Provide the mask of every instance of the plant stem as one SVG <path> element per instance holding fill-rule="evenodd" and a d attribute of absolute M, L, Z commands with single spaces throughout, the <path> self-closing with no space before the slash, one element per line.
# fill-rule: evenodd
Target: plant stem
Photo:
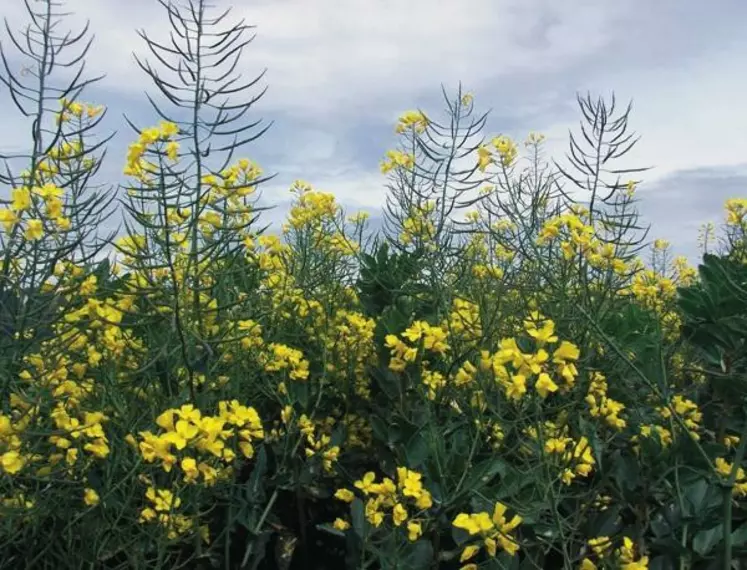
<path fill-rule="evenodd" d="M 730 474 L 724 490 L 724 518 L 723 522 L 724 530 L 724 559 L 723 568 L 726 570 L 731 570 L 732 566 L 733 545 L 732 542 L 732 495 L 738 471 L 743 460 L 747 449 L 747 421 L 745 421 L 740 438 L 740 440 Z"/>

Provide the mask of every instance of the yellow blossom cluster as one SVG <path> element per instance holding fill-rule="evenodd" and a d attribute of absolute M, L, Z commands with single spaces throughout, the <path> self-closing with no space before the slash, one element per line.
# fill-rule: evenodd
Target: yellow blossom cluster
<path fill-rule="evenodd" d="M 416 133 L 421 134 L 425 131 L 430 121 L 422 111 L 411 110 L 406 112 L 399 117 L 394 131 L 399 135 L 411 130 Z"/>
<path fill-rule="evenodd" d="M 743 468 L 737 465 L 732 495 L 739 497 L 747 497 L 747 474 Z M 716 470 L 724 479 L 729 479 L 734 468 L 734 465 L 722 457 L 717 457 L 714 462 Z"/>
<path fill-rule="evenodd" d="M 591 379 L 587 395 L 585 399 L 590 409 L 591 417 L 600 418 L 610 427 L 617 430 L 621 430 L 626 427 L 627 423 L 619 414 L 625 409 L 625 405 L 607 396 L 608 387 L 606 379 L 602 373 L 598 371 L 594 371 L 591 375 Z"/>
<path fill-rule="evenodd" d="M 21 436 L 23 432 L 28 426 L 31 420 L 30 414 L 24 413 L 22 409 L 18 409 L 17 403 L 12 401 L 15 405 L 15 409 L 12 416 L 0 414 L 0 453 L 0 467 L 5 474 L 14 475 L 20 472 L 31 458 L 22 451 L 22 441 Z M 11 395 L 11 400 L 14 400 L 13 395 Z"/>
<path fill-rule="evenodd" d="M 663 426 L 655 424 L 641 424 L 638 429 L 640 433 L 631 437 L 631 442 L 634 446 L 633 448 L 636 453 L 640 453 L 640 444 L 641 438 L 656 441 L 663 447 L 667 447 L 673 443 L 672 431 Z"/>
<path fill-rule="evenodd" d="M 500 164 L 505 167 L 509 167 L 515 162 L 518 155 L 518 151 L 515 142 L 508 137 L 503 135 L 494 138 L 491 142 L 498 154 L 500 160 Z"/>
<path fill-rule="evenodd" d="M 366 372 L 366 367 L 375 361 L 376 349 L 374 338 L 376 323 L 373 319 L 369 318 L 358 312 L 341 309 L 337 311 L 329 326 L 324 328 L 317 335 L 328 353 L 327 372 L 341 384 L 353 378 L 355 391 L 359 396 L 366 397 L 370 394 L 369 384 Z"/>
<path fill-rule="evenodd" d="M 340 206 L 336 203 L 334 194 L 315 191 L 304 185 L 298 184 L 292 188 L 292 192 L 297 193 L 298 197 L 290 211 L 287 224 L 291 227 L 298 229 L 307 226 L 319 226 L 326 219 L 334 218 L 340 210 Z"/>
<path fill-rule="evenodd" d="M 392 334 L 386 335 L 385 342 L 391 353 L 389 369 L 400 372 L 404 370 L 408 363 L 413 363 L 417 358 L 420 346 L 427 351 L 443 355 L 449 350 L 446 331 L 440 327 L 431 325 L 425 321 L 416 321 L 407 329 L 401 335 L 408 343 Z"/>
<path fill-rule="evenodd" d="M 727 200 L 725 206 L 727 216 L 726 217 L 726 223 L 730 226 L 734 226 L 743 227 L 747 226 L 747 199 L 743 198 L 733 198 Z"/>
<path fill-rule="evenodd" d="M 678 416 L 692 438 L 696 440 L 700 439 L 698 432 L 702 418 L 702 414 L 699 409 L 696 403 L 676 393 L 671 400 L 671 406 L 665 406 L 658 408 L 658 412 L 661 417 L 667 419 L 671 417 L 673 412 Z M 678 428 L 679 424 L 675 422 L 675 427 Z"/>
<path fill-rule="evenodd" d="M 403 245 L 416 244 L 423 244 L 427 247 L 433 247 L 432 241 L 436 234 L 436 228 L 432 219 L 432 215 L 435 209 L 435 202 L 431 201 L 427 201 L 420 205 L 412 207 L 407 215 L 402 222 L 402 231 L 400 235 L 400 241 Z"/>
<path fill-rule="evenodd" d="M 146 158 L 147 152 L 152 149 L 159 143 L 165 143 L 161 152 L 170 160 L 174 162 L 178 159 L 179 144 L 175 139 L 179 134 L 180 130 L 177 124 L 163 120 L 159 126 L 147 128 L 142 130 L 137 141 L 129 145 L 127 155 L 126 165 L 123 171 L 125 175 L 133 177 L 146 184 L 152 183 L 153 176 L 158 170 L 158 166 Z"/>
<path fill-rule="evenodd" d="M 478 537 L 481 542 L 467 545 L 463 548 L 460 558 L 461 563 L 473 559 L 483 547 L 489 556 L 495 557 L 499 549 L 506 552 L 512 556 L 516 554 L 520 547 L 514 533 L 522 522 L 522 517 L 515 513 L 510 519 L 507 517 L 508 507 L 500 502 L 496 502 L 492 515 L 487 512 L 467 513 L 459 513 L 452 522 L 453 526 L 468 532 L 470 537 Z M 479 566 L 473 562 L 462 567 L 462 570 L 476 570 Z"/>
<path fill-rule="evenodd" d="M 194 519 L 176 512 L 182 504 L 182 499 L 168 489 L 157 488 L 151 485 L 146 489 L 145 497 L 150 504 L 141 510 L 138 521 L 143 524 L 153 522 L 164 528 L 168 539 L 173 540 L 188 533 L 194 526 Z M 207 526 L 202 526 L 199 531 L 204 541 L 208 542 Z"/>
<path fill-rule="evenodd" d="M 49 231 L 68 231 L 71 226 L 70 218 L 65 215 L 64 210 L 65 205 L 63 201 L 64 190 L 51 182 L 36 186 L 23 186 L 12 189 L 10 202 L 6 208 L 0 208 L 0 220 L 6 233 L 12 232 L 15 226 L 19 224 L 22 226 L 24 238 L 30 241 L 39 241 L 45 236 L 45 229 Z"/>
<path fill-rule="evenodd" d="M 659 312 L 663 312 L 668 304 L 672 302 L 676 296 L 676 284 L 672 279 L 660 275 L 652 269 L 646 269 L 633 276 L 629 289 L 629 293 L 645 306 L 651 309 Z"/>
<path fill-rule="evenodd" d="M 408 171 L 413 169 L 415 166 L 415 156 L 412 154 L 397 150 L 387 150 L 385 159 L 382 160 L 380 164 L 380 169 L 383 175 L 396 168 L 402 168 Z"/>
<path fill-rule="evenodd" d="M 263 364 L 265 370 L 269 372 L 274 372 L 283 370 L 287 370 L 290 379 L 298 381 L 304 381 L 308 379 L 309 373 L 309 361 L 304 358 L 303 352 L 297 349 L 293 348 L 281 343 L 270 343 L 267 347 L 267 352 L 261 354 L 260 362 Z"/>
<path fill-rule="evenodd" d="M 416 541 L 423 533 L 422 522 L 417 518 L 433 506 L 433 501 L 430 492 L 424 487 L 421 474 L 403 467 L 397 467 L 397 473 L 396 482 L 386 476 L 378 483 L 374 472 L 367 472 L 361 479 L 354 482 L 354 486 L 363 496 L 366 500 L 364 510 L 366 519 L 373 527 L 378 528 L 383 524 L 388 513 L 394 526 L 399 527 L 406 523 L 407 536 L 410 541 Z M 335 498 L 348 503 L 353 501 L 355 497 L 355 492 L 345 488 L 339 488 L 335 494 Z"/>
<path fill-rule="evenodd" d="M 325 472 L 330 473 L 334 472 L 333 466 L 338 459 L 340 452 L 340 446 L 331 444 L 331 432 L 335 422 L 334 418 L 329 417 L 320 422 L 314 422 L 303 413 L 297 420 L 298 427 L 305 440 L 304 452 L 307 458 L 311 458 L 317 456 L 321 458 L 322 465 Z M 286 407 L 283 412 L 282 418 L 287 427 L 292 415 L 290 407 Z"/>
<path fill-rule="evenodd" d="M 497 163 L 504 168 L 508 168 L 515 163 L 518 156 L 518 150 L 514 141 L 505 135 L 501 135 L 492 139 L 491 143 L 494 148 L 498 158 L 497 162 L 491 149 L 487 146 L 483 145 L 479 145 L 477 149 L 478 167 L 480 171 L 485 172 L 489 165 Z"/>
<path fill-rule="evenodd" d="M 441 324 L 441 328 L 449 331 L 449 338 L 458 339 L 463 342 L 470 343 L 478 341 L 482 335 L 482 330 L 480 312 L 480 308 L 477 304 L 462 298 L 456 298 L 453 300 L 452 309 L 447 319 Z"/>
<path fill-rule="evenodd" d="M 573 387 L 578 372 L 574 363 L 579 357 L 578 347 L 567 341 L 558 342 L 553 321 L 545 318 L 537 312 L 533 312 L 524 324 L 525 331 L 535 342 L 537 349 L 534 353 L 523 352 L 515 338 L 505 338 L 500 341 L 498 351 L 491 355 L 489 351 L 481 351 L 480 369 L 492 371 L 496 381 L 504 390 L 506 398 L 515 402 L 520 401 L 527 392 L 527 382 L 534 379 L 534 388 L 542 399 L 555 392 L 564 392 Z M 557 345 L 551 354 L 544 348 Z M 560 386 L 552 377 L 563 379 Z"/>
<path fill-rule="evenodd" d="M 252 458 L 255 452 L 254 442 L 264 439 L 264 431 L 258 414 L 254 408 L 243 406 L 236 400 L 218 402 L 219 415 L 213 416 L 205 415 L 191 404 L 186 404 L 177 409 L 168 409 L 158 416 L 156 423 L 163 431 L 157 435 L 147 430 L 139 433 L 140 441 L 129 435 L 128 440 L 131 445 L 136 445 L 144 461 L 159 464 L 165 472 L 171 472 L 176 465 L 182 471 L 184 483 L 195 483 L 201 479 L 206 486 L 214 485 L 221 476 L 227 476 L 231 470 L 227 468 L 237 456 L 237 450 L 246 458 Z M 220 460 L 219 469 L 213 466 L 211 459 Z"/>
<path fill-rule="evenodd" d="M 537 239 L 538 245 L 545 245 L 556 239 L 561 238 L 560 248 L 565 259 L 570 260 L 580 255 L 587 260 L 592 267 L 602 270 L 612 270 L 615 274 L 624 275 L 629 269 L 628 265 L 617 256 L 616 246 L 612 243 L 602 241 L 598 236 L 598 233 L 594 226 L 588 224 L 584 221 L 588 216 L 588 211 L 582 208 L 576 208 L 572 211 L 550 219 L 544 223 Z"/>
<path fill-rule="evenodd" d="M 103 113 L 106 107 L 102 105 L 98 105 L 70 100 L 66 98 L 61 98 L 59 102 L 61 106 L 62 110 L 57 114 L 56 119 L 58 123 L 70 122 L 73 118 L 81 119 L 85 118 L 89 119 L 94 119 Z"/>
<path fill-rule="evenodd" d="M 607 536 L 600 536 L 588 540 L 588 544 L 598 561 L 604 562 L 611 558 L 614 558 L 618 568 L 622 570 L 645 570 L 648 568 L 649 560 L 648 556 L 638 557 L 635 544 L 629 537 L 625 536 L 622 539 L 622 544 L 613 552 L 612 548 L 613 546 L 612 539 Z M 586 557 L 582 561 L 579 567 L 582 570 L 596 570 L 600 567 L 593 562 L 590 558 Z"/>
<path fill-rule="evenodd" d="M 527 428 L 526 434 L 536 442 L 544 441 L 543 450 L 545 454 L 556 458 L 560 463 L 562 470 L 559 477 L 565 485 L 570 485 L 578 477 L 588 477 L 592 473 L 596 463 L 591 445 L 587 437 L 582 436 L 576 440 L 569 435 L 569 425 L 558 425 L 552 421 L 547 421 L 538 429 L 534 427 Z"/>

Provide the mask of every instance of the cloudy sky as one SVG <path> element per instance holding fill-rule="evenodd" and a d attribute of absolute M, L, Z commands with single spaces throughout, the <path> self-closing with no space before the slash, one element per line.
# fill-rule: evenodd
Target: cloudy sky
<path fill-rule="evenodd" d="M 385 180 L 377 168 L 380 157 L 397 142 L 392 127 L 401 111 L 417 107 L 437 113 L 442 110 L 441 85 L 456 90 L 459 81 L 474 94 L 478 108 L 491 111 L 487 132 L 523 139 L 530 130 L 548 135 L 548 152 L 561 160 L 566 147 L 568 129 L 578 125 L 575 92 L 609 95 L 613 90 L 621 101 L 634 100 L 630 126 L 643 137 L 629 159 L 630 165 L 652 166 L 640 187 L 642 215 L 654 226 L 651 236 L 671 239 L 677 252 L 695 256 L 698 227 L 707 220 L 719 221 L 725 198 L 747 195 L 747 71 L 747 36 L 743 33 L 747 4 L 742 0 L 717 0 L 707 3 L 694 0 L 626 0 L 618 2 L 583 0 L 312 0 L 212 0 L 217 8 L 234 7 L 232 17 L 257 26 L 255 41 L 246 52 L 241 68 L 249 78 L 266 68 L 267 94 L 257 106 L 255 116 L 274 123 L 268 134 L 243 152 L 278 176 L 263 190 L 266 200 L 280 206 L 271 217 L 281 216 L 289 198 L 288 185 L 300 177 L 322 190 L 333 192 L 348 208 L 375 211 L 383 205 Z M 148 124 L 158 120 L 149 109 L 143 92 L 156 92 L 134 62 L 132 54 L 146 55 L 136 29 L 163 38 L 169 22 L 157 0 L 68 0 L 64 5 L 73 13 L 64 26 L 75 29 L 87 18 L 96 37 L 88 61 L 89 74 L 108 74 L 85 98 L 109 106 L 106 127 L 119 132 L 111 144 L 104 175 L 118 182 L 125 147 L 132 137 L 122 114 Z M 6 146 L 27 139 L 25 123 L 16 117 L 4 88 L 0 93 Z M 22 0 L 2 0 L 0 12 L 16 30 L 25 23 Z M 7 35 L 3 29 L 0 40 L 7 47 Z"/>

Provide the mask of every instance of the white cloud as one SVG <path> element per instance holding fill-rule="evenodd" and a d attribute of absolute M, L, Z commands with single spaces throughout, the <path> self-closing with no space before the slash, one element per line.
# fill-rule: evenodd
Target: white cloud
<path fill-rule="evenodd" d="M 682 169 L 726 166 L 747 162 L 747 115 L 739 112 L 747 85 L 746 43 L 738 23 L 746 17 L 744 5 L 736 0 L 721 0 L 718 10 L 701 3 L 666 0 L 653 4 L 644 0 L 612 3 L 593 0 L 471 0 L 464 2 L 369 0 L 259 0 L 235 5 L 233 17 L 258 26 L 256 41 L 247 48 L 242 73 L 251 78 L 267 66 L 268 95 L 258 104 L 258 114 L 283 122 L 281 134 L 259 143 L 257 153 L 274 161 L 265 167 L 281 174 L 267 192 L 268 199 L 285 200 L 287 185 L 295 178 L 305 178 L 321 189 L 334 192 L 343 202 L 369 207 L 383 205 L 385 179 L 375 169 L 379 154 L 395 143 L 390 128 L 400 110 L 420 106 L 438 112 L 441 82 L 452 88 L 461 80 L 480 106 L 495 109 L 489 129 L 522 139 L 530 128 L 548 134 L 548 152 L 560 158 L 567 147 L 567 131 L 579 123 L 573 99 L 576 90 L 606 93 L 615 90 L 622 101 L 635 97 L 631 126 L 644 137 L 628 162 L 658 167 L 645 176 L 652 183 Z M 155 91 L 133 61 L 132 51 L 145 56 L 144 44 L 134 30 L 142 28 L 158 40 L 168 37 L 168 19 L 158 3 L 145 0 L 68 0 L 67 7 L 77 14 L 67 26 L 75 28 L 87 17 L 97 37 L 88 62 L 91 73 L 108 72 L 101 91 L 126 106 L 113 113 L 143 114 L 143 90 Z M 0 10 L 16 29 L 23 20 L 21 2 L 3 2 Z M 3 124 L 25 137 L 8 112 Z M 382 136 L 372 137 L 369 127 L 382 125 Z M 219 8 L 231 5 L 228 1 L 215 1 Z"/>

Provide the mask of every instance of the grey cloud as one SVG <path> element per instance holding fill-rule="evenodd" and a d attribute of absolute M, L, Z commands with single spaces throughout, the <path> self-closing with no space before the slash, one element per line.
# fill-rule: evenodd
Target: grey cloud
<path fill-rule="evenodd" d="M 747 163 L 741 166 L 716 168 L 701 168 L 674 172 L 648 186 L 644 184 L 639 192 L 641 213 L 644 220 L 652 224 L 652 231 L 649 237 L 669 239 L 678 253 L 688 256 L 693 261 L 697 261 L 699 254 L 697 241 L 699 229 L 705 222 L 713 222 L 718 226 L 724 219 L 724 203 L 728 198 L 747 196 Z"/>
<path fill-rule="evenodd" d="M 739 75 L 739 42 L 747 6 L 742 0 L 699 2 L 634 0 L 614 3 L 595 0 L 472 0 L 462 3 L 350 0 L 263 0 L 237 5 L 233 16 L 258 25 L 256 41 L 248 48 L 242 69 L 249 78 L 267 66 L 268 95 L 257 106 L 256 115 L 277 122 L 264 138 L 242 152 L 280 176 L 267 187 L 265 197 L 275 204 L 288 199 L 287 187 L 296 178 L 304 178 L 353 207 L 380 208 L 384 195 L 384 177 L 378 174 L 378 161 L 385 150 L 396 143 L 391 129 L 398 113 L 409 108 L 441 109 L 440 83 L 453 90 L 461 79 L 466 89 L 474 91 L 479 108 L 493 108 L 487 131 L 522 138 L 530 129 L 549 133 L 548 150 L 559 159 L 567 146 L 567 128 L 578 123 L 575 91 L 618 92 L 623 100 L 635 95 L 641 103 L 656 100 L 639 118 L 634 109 L 632 127 L 653 140 L 636 159 L 645 164 L 665 163 L 664 172 L 682 167 L 683 162 L 697 165 L 730 162 L 711 133 L 720 131 L 718 119 L 736 125 L 729 133 L 732 148 L 742 148 L 739 122 L 697 106 L 709 98 L 687 99 L 688 92 L 703 94 L 705 78 L 693 65 L 706 59 L 728 63 L 714 73 L 723 77 Z M 113 114 L 109 123 L 121 133 L 111 148 L 104 179 L 119 181 L 125 146 L 132 136 L 120 116 L 122 110 L 145 125 L 157 119 L 144 104 L 143 89 L 156 93 L 133 62 L 131 51 L 144 54 L 143 44 L 134 31 L 140 27 L 160 38 L 167 34 L 167 18 L 156 2 L 141 0 L 69 0 L 67 4 L 76 14 L 69 26 L 75 28 L 88 16 L 97 37 L 89 62 L 91 73 L 107 71 L 108 76 L 90 97 L 97 102 L 109 103 Z M 739 187 L 741 173 L 698 169 L 673 174 L 641 188 L 644 213 L 655 225 L 654 233 L 690 249 L 700 223 L 709 215 L 719 217 L 723 198 L 714 189 L 697 196 L 693 189 L 699 184 L 729 192 L 732 183 Z M 677 69 L 690 83 L 682 83 L 683 97 L 671 97 L 670 72 Z M 687 143 L 680 127 L 689 120 L 693 125 L 688 136 L 710 140 L 707 150 Z M 0 15 L 9 15 L 12 24 L 20 21 L 19 2 L 0 2 Z M 671 212 L 661 195 L 680 212 L 675 219 L 658 211 Z M 734 92 L 736 83 L 722 83 L 711 89 Z M 21 128 L 6 118 L 3 112 L 4 125 L 14 133 Z M 716 92 L 713 99 L 724 108 L 723 93 Z"/>

